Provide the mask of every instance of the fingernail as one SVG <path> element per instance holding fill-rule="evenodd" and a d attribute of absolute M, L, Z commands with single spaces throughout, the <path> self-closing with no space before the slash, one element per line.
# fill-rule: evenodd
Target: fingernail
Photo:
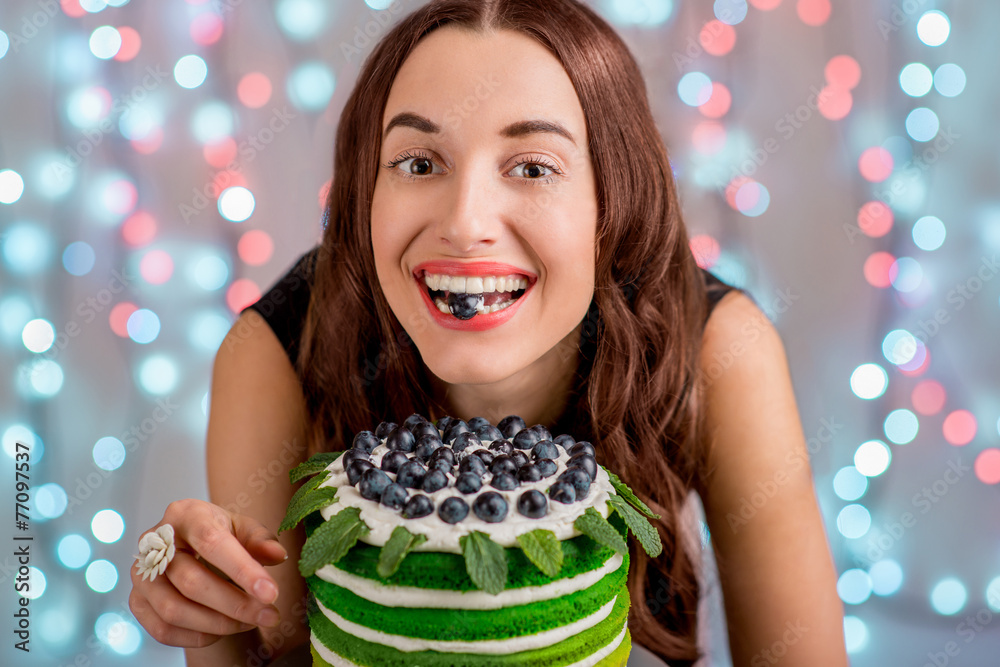
<path fill-rule="evenodd" d="M 277 626 L 279 622 L 279 616 L 275 610 L 271 608 L 264 608 L 258 615 L 257 620 L 258 626 L 271 627 Z"/>
<path fill-rule="evenodd" d="M 261 601 L 267 604 L 271 603 L 277 598 L 278 592 L 276 587 L 268 580 L 264 579 L 260 579 L 253 585 L 253 594 Z"/>

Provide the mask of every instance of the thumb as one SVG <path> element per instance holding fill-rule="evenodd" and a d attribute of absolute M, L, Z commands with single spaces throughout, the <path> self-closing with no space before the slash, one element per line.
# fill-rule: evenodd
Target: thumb
<path fill-rule="evenodd" d="M 276 565 L 285 561 L 288 556 L 286 549 L 279 543 L 277 536 L 255 519 L 246 515 L 234 514 L 232 520 L 234 534 L 240 542 L 253 557 L 264 565 Z"/>

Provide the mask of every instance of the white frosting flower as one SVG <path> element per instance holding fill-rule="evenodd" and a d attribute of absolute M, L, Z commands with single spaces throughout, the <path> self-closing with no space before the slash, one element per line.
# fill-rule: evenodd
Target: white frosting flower
<path fill-rule="evenodd" d="M 168 564 L 175 556 L 174 529 L 170 524 L 164 524 L 155 530 L 145 533 L 139 541 L 139 554 L 135 555 L 137 572 L 145 579 L 154 580 L 158 574 L 163 574 Z"/>

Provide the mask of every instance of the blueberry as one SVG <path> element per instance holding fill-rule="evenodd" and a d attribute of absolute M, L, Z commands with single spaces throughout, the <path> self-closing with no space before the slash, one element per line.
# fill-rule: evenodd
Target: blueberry
<path fill-rule="evenodd" d="M 481 441 L 502 441 L 504 437 L 502 432 L 495 426 L 488 424 L 475 430 L 477 435 Z"/>
<path fill-rule="evenodd" d="M 518 466 L 511 456 L 507 455 L 500 455 L 495 457 L 489 468 L 494 475 L 497 475 L 505 473 L 510 474 L 514 474 L 518 471 Z"/>
<path fill-rule="evenodd" d="M 543 479 L 552 475 L 557 471 L 558 467 L 557 463 L 551 459 L 540 459 L 534 462 L 534 466 L 539 472 Z"/>
<path fill-rule="evenodd" d="M 464 432 L 457 435 L 452 442 L 452 450 L 455 452 L 459 452 L 463 451 L 469 447 L 476 448 L 480 448 L 482 444 L 478 437 L 474 433 L 468 432 Z"/>
<path fill-rule="evenodd" d="M 540 440 L 552 440 L 552 434 L 544 425 L 540 424 L 536 424 L 528 429 L 537 434 L 539 439 Z"/>
<path fill-rule="evenodd" d="M 580 452 L 571 456 L 567 462 L 567 469 L 579 468 L 585 470 L 590 478 L 591 482 L 596 479 L 597 473 L 597 466 L 596 459 L 591 455 L 584 452 Z"/>
<path fill-rule="evenodd" d="M 491 486 L 500 490 L 507 491 L 512 490 L 518 486 L 519 484 L 518 480 L 512 475 L 508 473 L 502 473 L 498 475 L 494 475 L 491 481 Z"/>
<path fill-rule="evenodd" d="M 458 475 L 455 484 L 455 488 L 460 492 L 464 494 L 474 493 L 480 490 L 482 486 L 482 479 L 480 475 L 470 472 L 463 472 Z"/>
<path fill-rule="evenodd" d="M 518 468 L 526 464 L 530 461 L 527 454 L 523 451 L 515 450 L 511 453 L 511 457 L 514 461 Z"/>
<path fill-rule="evenodd" d="M 388 473 L 397 473 L 400 467 L 411 459 L 406 454 L 400 451 L 392 451 L 384 454 L 381 461 L 381 469 Z"/>
<path fill-rule="evenodd" d="M 435 450 L 442 447 L 441 439 L 436 435 L 430 435 L 426 434 L 420 436 L 417 441 L 414 448 L 414 457 L 422 461 L 428 461 Z"/>
<path fill-rule="evenodd" d="M 388 421 L 384 421 L 379 424 L 374 433 L 376 437 L 380 440 L 386 438 L 391 431 L 397 427 L 396 423 Z"/>
<path fill-rule="evenodd" d="M 445 473 L 452 473 L 453 464 L 449 463 L 447 459 L 441 458 L 433 459 L 428 463 L 428 471 L 436 470 Z"/>
<path fill-rule="evenodd" d="M 508 503 L 500 494 L 492 491 L 488 491 L 477 496 L 473 503 L 473 510 L 478 518 L 489 523 L 496 523 L 501 521 L 506 517 L 508 510 Z"/>
<path fill-rule="evenodd" d="M 478 449 L 473 451 L 471 455 L 479 457 L 487 467 L 491 464 L 495 457 L 494 453 L 486 449 Z"/>
<path fill-rule="evenodd" d="M 546 515 L 548 511 L 548 503 L 546 497 L 542 492 L 533 489 L 526 491 L 519 496 L 517 503 L 518 512 L 523 515 L 530 518 L 540 518 Z"/>
<path fill-rule="evenodd" d="M 410 460 L 399 467 L 397 474 L 396 481 L 403 486 L 409 488 L 420 488 L 426 474 L 426 469 L 417 460 Z"/>
<path fill-rule="evenodd" d="M 444 471 L 433 469 L 428 471 L 424 478 L 421 486 L 422 490 L 428 493 L 432 493 L 447 486 L 449 480 Z"/>
<path fill-rule="evenodd" d="M 447 300 L 450 311 L 453 316 L 461 320 L 468 320 L 475 316 L 478 312 L 477 306 L 482 305 L 483 301 L 483 297 L 482 293 L 471 293 L 449 292 Z"/>
<path fill-rule="evenodd" d="M 537 460 L 541 458 L 554 459 L 558 458 L 559 452 L 554 442 L 547 440 L 541 440 L 531 449 L 531 457 L 533 460 Z"/>
<path fill-rule="evenodd" d="M 486 466 L 480 458 L 475 456 L 467 456 L 459 463 L 459 472 L 473 472 L 481 477 L 485 474 L 487 470 Z"/>
<path fill-rule="evenodd" d="M 375 466 L 369 461 L 361 459 L 355 459 L 346 469 L 349 483 L 353 485 L 357 484 L 365 471 Z"/>
<path fill-rule="evenodd" d="M 357 433 L 353 440 L 353 448 L 362 450 L 369 455 L 379 443 L 379 440 L 372 431 L 364 430 Z"/>
<path fill-rule="evenodd" d="M 454 452 L 449 447 L 440 447 L 431 454 L 429 461 L 433 463 L 434 462 L 440 460 L 446 461 L 448 463 L 449 467 L 455 464 L 456 458 Z"/>
<path fill-rule="evenodd" d="M 447 430 L 447 428 L 454 420 L 454 418 L 450 416 L 443 416 L 437 420 L 435 424 L 438 429 L 443 432 Z"/>
<path fill-rule="evenodd" d="M 585 498 L 590 488 L 591 480 L 586 471 L 580 468 L 569 468 L 557 477 L 557 481 L 564 481 L 572 485 L 575 490 L 577 499 L 581 500 Z"/>
<path fill-rule="evenodd" d="M 465 501 L 458 497 L 452 496 L 444 500 L 438 508 L 438 515 L 445 523 L 454 524 L 462 520 L 468 515 L 469 507 Z"/>
<path fill-rule="evenodd" d="M 573 446 L 576 442 L 574 438 L 567 434 L 562 434 L 554 438 L 553 437 L 553 442 L 561 447 L 566 450 Z"/>
<path fill-rule="evenodd" d="M 442 441 L 447 444 L 452 442 L 456 437 L 462 433 L 467 433 L 471 431 L 465 421 L 460 420 L 453 420 L 443 432 Z"/>
<path fill-rule="evenodd" d="M 372 467 L 364 471 L 359 481 L 358 488 L 361 496 L 369 500 L 379 500 L 386 487 L 390 485 L 392 481 L 385 472 L 376 468 Z"/>
<path fill-rule="evenodd" d="M 526 428 L 526 424 L 522 418 L 516 415 L 509 415 L 501 420 L 497 425 L 497 426 L 506 438 L 511 438 L 521 430 Z"/>
<path fill-rule="evenodd" d="M 427 422 L 423 422 L 415 425 L 408 429 L 418 440 L 423 436 L 432 436 L 437 439 L 441 439 L 440 438 L 437 428 L 433 425 Z"/>
<path fill-rule="evenodd" d="M 434 510 L 433 502 L 428 496 L 421 494 L 415 494 L 408 499 L 402 511 L 403 518 L 412 519 L 423 517 L 431 514 Z"/>
<path fill-rule="evenodd" d="M 383 491 L 381 495 L 381 503 L 393 509 L 402 509 L 406 501 L 408 493 L 404 487 L 397 483 L 390 483 Z"/>
<path fill-rule="evenodd" d="M 512 441 L 514 448 L 522 450 L 530 450 L 540 439 L 537 433 L 529 429 L 525 429 L 520 431 L 513 437 Z"/>
<path fill-rule="evenodd" d="M 361 460 L 371 462 L 371 459 L 369 455 L 361 449 L 349 449 L 341 457 L 345 470 L 353 460 Z"/>
<path fill-rule="evenodd" d="M 474 417 L 467 422 L 468 427 L 474 432 L 485 426 L 490 426 L 490 422 L 486 419 L 478 416 Z"/>
<path fill-rule="evenodd" d="M 387 437 L 386 444 L 389 450 L 405 452 L 412 452 L 416 439 L 411 432 L 401 427 L 397 427 L 392 430 Z"/>
<path fill-rule="evenodd" d="M 596 457 L 596 450 L 590 442 L 584 441 L 580 441 L 573 445 L 567 451 L 571 456 L 583 452 Z"/>
<path fill-rule="evenodd" d="M 488 449 L 496 455 L 502 455 L 500 454 L 508 455 L 512 453 L 513 447 L 509 441 L 501 438 L 490 443 Z"/>
<path fill-rule="evenodd" d="M 417 426 L 419 424 L 423 423 L 427 423 L 426 418 L 421 415 L 417 413 L 413 413 L 404 420 L 402 427 L 412 432 L 413 427 Z"/>
<path fill-rule="evenodd" d="M 538 481 L 543 478 L 541 472 L 535 464 L 529 463 L 519 468 L 517 472 L 517 477 L 520 482 L 533 482 Z"/>
<path fill-rule="evenodd" d="M 573 485 L 568 482 L 562 481 L 557 481 L 548 489 L 548 495 L 551 500 L 565 504 L 572 504 L 576 499 L 576 494 Z"/>

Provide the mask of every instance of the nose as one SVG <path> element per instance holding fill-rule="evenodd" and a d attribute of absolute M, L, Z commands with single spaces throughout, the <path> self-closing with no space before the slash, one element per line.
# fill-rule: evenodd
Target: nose
<path fill-rule="evenodd" d="M 497 241 L 502 230 L 500 203 L 486 172 L 470 168 L 453 173 L 446 196 L 447 207 L 440 217 L 436 231 L 440 240 L 453 252 L 470 253 L 487 249 Z"/>

